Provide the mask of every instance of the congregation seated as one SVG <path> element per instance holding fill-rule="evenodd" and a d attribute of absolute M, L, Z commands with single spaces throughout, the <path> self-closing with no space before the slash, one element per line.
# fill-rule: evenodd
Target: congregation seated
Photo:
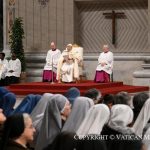
<path fill-rule="evenodd" d="M 33 94 L 26 96 L 25 100 L 21 103 L 17 113 L 23 113 L 22 108 L 27 108 L 31 114 L 33 120 L 33 124 L 37 130 L 35 133 L 35 129 L 30 131 L 31 134 L 34 135 L 31 140 L 32 141 L 34 140 L 34 143 L 30 145 L 37 150 L 49 149 L 51 150 L 60 149 L 64 150 L 68 148 L 67 144 L 70 140 L 70 148 L 72 147 L 77 150 L 91 148 L 93 144 L 95 150 L 99 149 L 110 150 L 129 150 L 130 148 L 133 150 L 144 150 L 143 147 L 144 146 L 140 138 L 134 134 L 143 131 L 145 126 L 150 118 L 149 108 L 150 100 L 147 100 L 143 106 L 139 115 L 135 124 L 133 127 L 130 127 L 133 119 L 133 112 L 129 104 L 130 98 L 131 98 L 127 92 L 121 92 L 115 95 L 107 94 L 101 99 L 101 95 L 102 96 L 100 91 L 96 89 L 92 89 L 88 90 L 85 94 L 87 97 L 80 96 L 80 90 L 74 87 L 68 90 L 65 96 L 58 94 L 45 93 L 43 96 L 40 96 L 41 99 L 32 103 L 32 98 Z M 14 138 L 9 138 L 8 143 L 4 146 L 9 145 L 9 150 L 11 146 L 16 147 L 25 149 L 29 149 L 26 147 L 22 147 L 22 143 L 17 144 L 18 140 L 14 140 Z M 110 135 L 131 136 L 137 139 L 122 140 L 118 139 L 112 140 L 110 139 Z M 87 138 L 96 136 L 100 136 L 107 135 L 108 139 L 103 138 L 102 140 L 87 140 Z M 0 93 L 5 97 L 6 95 L 11 93 L 4 88 L 0 89 Z M 80 139 L 74 140 L 74 135 L 77 134 L 75 137 L 77 137 L 81 135 L 86 136 L 84 140 Z M 104 104 L 97 104 L 97 100 L 102 99 L 100 103 Z M 69 102 L 69 100 L 72 104 L 72 109 Z M 96 98 L 95 106 L 93 103 Z M 149 127 L 146 133 L 149 133 Z M 8 109 L 4 108 L 4 112 Z M 138 94 L 134 96 L 138 99 L 137 96 Z M 25 107 L 29 105 L 32 107 Z M 8 116 L 9 119 L 12 116 Z M 67 141 L 65 143 L 65 137 Z M 30 140 L 27 140 L 27 144 Z M 2 143 L 2 148 L 4 145 Z M 22 134 L 24 135 L 22 130 Z M 2 103 L 6 104 L 5 102 Z"/>
<path fill-rule="evenodd" d="M 9 60 L 6 74 L 6 85 L 14 84 L 15 83 L 19 83 L 20 76 L 21 72 L 21 63 L 19 59 L 17 58 L 15 53 L 12 53 L 11 60 Z"/>

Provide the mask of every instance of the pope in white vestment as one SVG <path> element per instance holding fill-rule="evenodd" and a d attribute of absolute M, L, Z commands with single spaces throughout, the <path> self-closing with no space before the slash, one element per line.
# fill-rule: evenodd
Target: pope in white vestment
<path fill-rule="evenodd" d="M 112 74 L 113 64 L 113 53 L 109 51 L 108 45 L 104 45 L 103 47 L 103 51 L 99 56 L 98 61 L 98 65 L 96 69 L 96 72 L 94 81 L 97 82 L 101 82 L 103 83 L 110 82 L 110 75 Z"/>
<path fill-rule="evenodd" d="M 82 59 L 79 53 L 78 52 L 73 50 L 72 45 L 73 44 L 68 44 L 66 50 L 63 51 L 58 63 L 57 74 L 57 78 L 58 82 L 73 82 L 79 80 L 79 63 L 81 60 Z"/>
<path fill-rule="evenodd" d="M 61 53 L 59 49 L 56 49 L 55 43 L 53 41 L 51 44 L 51 48 L 47 53 L 46 59 L 46 63 L 44 67 L 43 76 L 43 82 L 52 81 L 56 81 L 56 80 L 57 64 L 59 59 L 61 55 Z M 52 73 L 53 71 L 53 75 Z"/>

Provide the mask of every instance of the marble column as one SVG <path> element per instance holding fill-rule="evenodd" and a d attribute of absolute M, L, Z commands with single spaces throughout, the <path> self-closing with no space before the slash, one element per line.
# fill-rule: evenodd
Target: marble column
<path fill-rule="evenodd" d="M 3 0 L 3 52 L 7 55 L 5 56 L 9 56 L 10 55 L 10 51 L 9 46 L 7 42 L 7 0 Z"/>
<path fill-rule="evenodd" d="M 140 70 L 135 71 L 133 74 L 134 78 L 133 79 L 133 85 L 145 85 L 150 86 L 150 56 L 146 56 L 144 60 L 144 63 L 142 65 L 142 69 Z M 148 0 L 148 48 L 150 51 L 150 0 Z"/>

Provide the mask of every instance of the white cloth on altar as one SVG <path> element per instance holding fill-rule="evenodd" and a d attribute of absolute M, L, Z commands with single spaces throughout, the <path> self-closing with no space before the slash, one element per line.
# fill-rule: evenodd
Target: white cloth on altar
<path fill-rule="evenodd" d="M 4 79 L 6 74 L 8 65 L 8 61 L 6 59 L 2 60 L 0 58 L 0 79 Z"/>
<path fill-rule="evenodd" d="M 99 56 L 98 61 L 98 65 L 96 69 L 96 71 L 104 71 L 109 74 L 112 74 L 113 64 L 113 53 L 109 51 L 106 53 L 102 52 Z M 103 66 L 102 65 L 103 63 L 107 64 Z"/>
<path fill-rule="evenodd" d="M 59 59 L 61 55 L 61 51 L 58 49 L 54 50 L 56 51 L 49 50 L 47 53 L 46 59 L 46 63 L 44 67 L 44 70 L 52 70 L 52 66 L 53 64 L 53 69 L 57 70 L 55 69 L 57 69 L 57 64 Z"/>
<path fill-rule="evenodd" d="M 7 71 L 6 76 L 10 77 L 11 76 L 20 77 L 21 71 L 21 63 L 19 59 L 17 58 L 18 59 L 14 60 L 11 59 L 8 63 Z M 11 70 L 15 71 L 11 73 L 12 72 L 8 72 Z"/>

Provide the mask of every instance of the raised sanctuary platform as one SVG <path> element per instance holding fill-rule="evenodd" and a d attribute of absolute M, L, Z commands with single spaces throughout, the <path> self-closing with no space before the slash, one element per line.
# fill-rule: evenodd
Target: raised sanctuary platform
<path fill-rule="evenodd" d="M 37 82 L 23 83 L 10 85 L 8 88 L 11 92 L 13 92 L 18 95 L 36 94 L 50 93 L 54 93 L 54 94 L 58 93 L 63 94 L 70 88 L 73 87 L 77 87 L 80 91 L 82 96 L 88 89 L 95 88 L 96 88 L 102 92 L 102 95 L 109 94 L 115 94 L 119 92 L 124 91 L 131 93 L 133 93 L 145 91 L 149 91 L 149 87 L 147 86 L 138 86 L 124 85 L 123 82 L 119 82 L 101 83 L 95 83 L 92 81 L 88 80 L 77 83 L 56 83 L 52 84 L 47 82 Z"/>

